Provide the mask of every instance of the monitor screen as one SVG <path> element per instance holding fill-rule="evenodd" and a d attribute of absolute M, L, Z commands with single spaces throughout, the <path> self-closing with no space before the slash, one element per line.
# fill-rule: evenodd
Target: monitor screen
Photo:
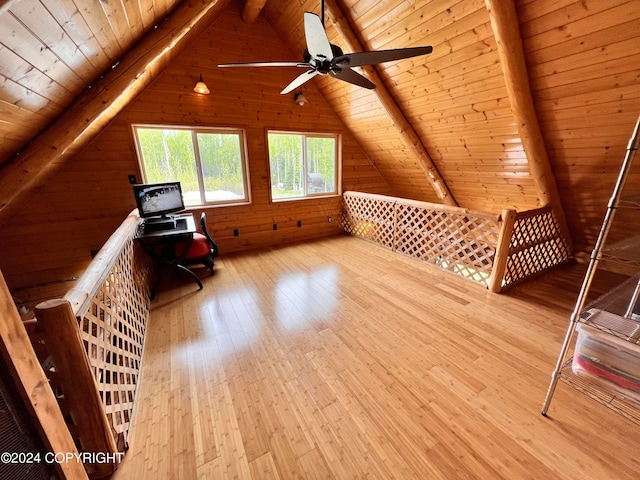
<path fill-rule="evenodd" d="M 146 218 L 156 216 L 164 216 L 169 213 L 185 210 L 182 194 L 180 182 L 168 182 L 166 183 L 133 185 L 134 194 L 140 217 Z"/>

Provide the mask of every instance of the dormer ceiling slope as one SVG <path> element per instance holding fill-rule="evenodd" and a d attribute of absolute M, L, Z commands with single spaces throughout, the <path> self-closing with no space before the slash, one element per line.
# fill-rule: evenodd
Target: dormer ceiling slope
<path fill-rule="evenodd" d="M 178 0 L 127 2 L 97 2 L 82 0 L 9 0 L 0 2 L 0 75 L 2 82 L 0 93 L 0 165 L 5 163 L 21 150 L 68 108 L 75 99 L 92 86 L 107 72 L 118 63 L 137 41 L 165 19 L 179 2 Z"/>
<path fill-rule="evenodd" d="M 6 132 L 2 132 L 3 138 L 13 139 L 21 129 L 28 130 L 30 115 L 42 120 L 31 130 L 31 139 L 11 156 L 3 155 L 4 165 L 0 173 L 0 224 L 17 208 L 17 201 L 50 177 L 60 163 L 67 161 L 82 149 L 199 35 L 227 8 L 229 0 L 204 0 L 182 3 L 158 23 L 145 27 L 150 18 L 159 18 L 173 6 L 169 0 L 162 8 L 147 0 L 135 5 L 109 7 L 110 3 L 58 2 L 17 0 L 5 3 L 0 11 L 0 24 L 3 40 L 14 48 L 0 46 L 0 54 L 4 53 L 9 61 L 0 64 L 7 75 L 0 91 L 0 106 L 6 107 Z M 102 65 L 110 65 L 105 72 L 82 87 L 82 80 L 77 80 L 75 88 L 68 88 L 76 78 L 74 60 L 79 66 L 88 62 L 87 56 L 77 54 L 85 42 L 94 44 L 95 39 L 102 39 L 97 45 L 117 43 L 118 47 L 112 55 L 122 55 L 115 60 L 108 54 L 100 55 Z M 61 65 L 63 72 L 58 80 L 54 80 L 52 73 Z M 136 38 L 124 31 L 138 25 Z M 155 17 L 144 16 L 143 12 L 157 12 Z M 37 79 L 31 82 L 32 73 Z M 44 62 L 40 57 L 46 53 Z"/>
<path fill-rule="evenodd" d="M 374 92 L 325 78 L 316 78 L 311 81 L 337 113 L 397 195 L 432 202 L 454 201 L 465 208 L 497 212 L 508 207 L 520 210 L 538 207 L 541 201 L 509 96 L 504 68 L 486 0 L 419 0 L 413 1 L 327 0 L 326 30 L 330 40 L 347 52 L 358 49 L 371 50 L 433 45 L 432 55 L 388 63 L 361 70 L 380 87 Z M 57 162 L 72 161 L 73 154 L 155 77 L 189 40 L 209 26 L 230 1 L 238 3 L 248 30 L 258 14 L 264 17 L 291 52 L 301 56 L 304 49 L 303 11 L 320 12 L 320 0 L 232 0 L 206 1 L 151 0 L 100 2 L 81 0 L 7 0 L 0 3 L 0 206 L 24 201 L 19 192 L 31 189 Z M 574 242 L 583 247 L 593 243 L 631 129 L 640 110 L 640 11 L 637 0 L 512 0 L 518 16 L 512 27 L 513 38 L 521 39 L 536 117 Z M 206 69 L 220 63 L 257 60 L 296 60 L 271 51 L 272 57 L 226 58 L 221 51 Z M 185 42 L 172 41 L 173 34 L 184 35 Z M 431 174 L 450 195 L 443 196 Z M 152 62 L 149 51 L 163 60 Z M 66 143 L 54 146 L 53 137 Z M 95 121 L 95 130 L 85 127 Z"/>

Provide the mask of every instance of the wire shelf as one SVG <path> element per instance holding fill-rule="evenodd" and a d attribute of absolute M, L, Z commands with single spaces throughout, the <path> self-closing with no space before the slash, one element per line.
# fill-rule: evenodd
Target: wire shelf
<path fill-rule="evenodd" d="M 634 266 L 640 266 L 640 235 L 637 235 L 605 247 L 602 253 L 602 258 L 609 261 L 613 261 L 626 264 L 630 264 Z"/>
<path fill-rule="evenodd" d="M 637 342 L 636 336 L 640 334 L 640 298 L 630 304 L 640 281 L 640 277 L 636 276 L 630 278 L 612 290 L 601 296 L 584 308 L 580 316 L 580 321 L 601 330 L 626 340 Z"/>
<path fill-rule="evenodd" d="M 634 194 L 636 195 L 632 195 L 626 196 L 621 198 L 618 204 L 618 207 L 633 208 L 640 208 L 640 194 Z"/>
<path fill-rule="evenodd" d="M 616 391 L 612 385 L 607 382 L 596 377 L 588 377 L 574 374 L 572 370 L 572 358 L 569 358 L 563 365 L 560 374 L 560 380 L 600 403 L 640 425 L 640 403 L 631 397 L 627 397 Z"/>

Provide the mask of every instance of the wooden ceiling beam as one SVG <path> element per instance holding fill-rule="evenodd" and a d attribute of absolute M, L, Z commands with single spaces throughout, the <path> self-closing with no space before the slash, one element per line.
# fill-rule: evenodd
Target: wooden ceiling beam
<path fill-rule="evenodd" d="M 246 0 L 244 7 L 241 14 L 242 18 L 245 23 L 250 24 L 254 23 L 262 10 L 266 3 L 266 0 Z"/>
<path fill-rule="evenodd" d="M 382 105 L 390 117 L 405 144 L 412 150 L 415 155 L 419 165 L 425 173 L 430 184 L 443 204 L 453 206 L 458 206 L 456 201 L 423 144 L 417 133 L 405 116 L 374 68 L 365 67 L 369 79 L 378 86 L 374 91 Z M 338 32 L 347 51 L 354 52 L 365 51 L 341 9 L 334 0 L 325 0 L 326 14 Z"/>
<path fill-rule="evenodd" d="M 504 74 L 505 83 L 513 114 L 527 159 L 530 172 L 535 184 L 540 201 L 545 205 L 550 205 L 560 229 L 569 245 L 571 242 L 571 237 L 559 193 L 537 117 L 532 95 L 517 14 L 513 0 L 485 0 L 498 50 Z"/>
<path fill-rule="evenodd" d="M 74 101 L 67 111 L 37 137 L 29 146 L 10 161 L 0 171 L 0 225 L 6 221 L 17 199 L 49 177 L 63 161 L 79 152 L 92 139 L 169 65 L 191 41 L 206 29 L 226 8 L 231 0 L 196 0 L 182 3 L 162 24 L 152 30 L 107 73 Z"/>

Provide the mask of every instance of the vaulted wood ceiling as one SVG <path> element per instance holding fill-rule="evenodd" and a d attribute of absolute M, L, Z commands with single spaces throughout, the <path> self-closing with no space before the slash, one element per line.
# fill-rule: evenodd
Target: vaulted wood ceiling
<path fill-rule="evenodd" d="M 349 51 L 433 45 L 433 55 L 363 69 L 380 87 L 375 91 L 360 89 L 329 78 L 313 79 L 313 85 L 338 114 L 397 195 L 435 202 L 443 201 L 441 192 L 433 188 L 433 178 L 440 178 L 459 206 L 494 212 L 506 207 L 533 208 L 541 202 L 510 103 L 501 57 L 485 0 L 427 0 L 379 2 L 375 0 L 328 0 L 326 28 L 331 41 Z M 69 159 L 199 34 L 228 6 L 229 1 L 140 0 L 136 1 L 42 0 L 0 0 L 0 194 L 2 207 L 18 207 L 23 195 L 59 163 Z M 574 241 L 583 247 L 592 244 L 634 121 L 640 111 L 640 2 L 636 0 L 515 0 L 517 19 L 511 28 L 522 41 L 535 110 Z M 204 69 L 213 69 L 217 63 L 258 60 L 297 60 L 304 47 L 303 11 L 320 12 L 320 0 L 237 0 L 245 9 L 247 33 L 256 14 L 269 23 L 288 48 L 286 52 L 254 51 L 245 58 L 227 58 L 222 50 Z M 241 81 L 243 73 L 228 71 L 223 76 Z"/>
<path fill-rule="evenodd" d="M 2 36 L 0 43 L 0 73 L 2 80 L 0 102 L 1 136 L 0 163 L 6 162 L 68 108 L 75 98 L 85 91 L 122 58 L 142 36 L 163 20 L 178 2 L 178 0 L 129 2 L 103 2 L 44 0 L 40 1 L 3 1 L 0 10 L 0 29 Z"/>

